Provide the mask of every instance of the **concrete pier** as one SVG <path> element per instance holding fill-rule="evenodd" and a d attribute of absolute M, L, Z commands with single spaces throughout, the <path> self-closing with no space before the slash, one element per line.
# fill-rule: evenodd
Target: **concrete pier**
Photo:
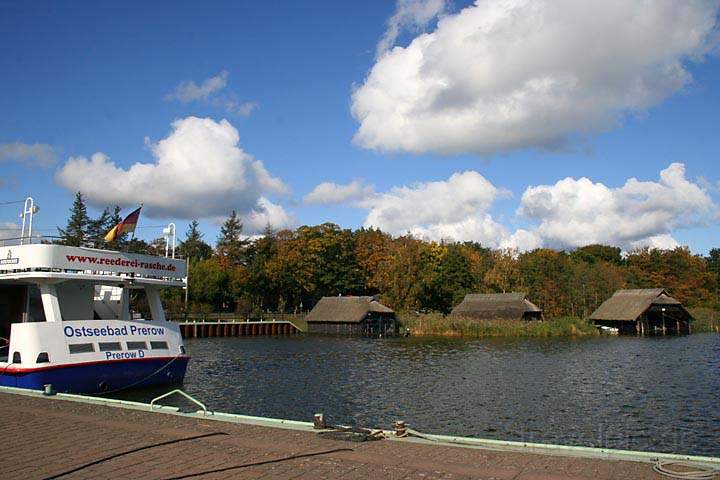
<path fill-rule="evenodd" d="M 452 446 L 430 441 L 394 439 L 357 443 L 322 438 L 312 431 L 311 424 L 227 415 L 213 415 L 207 419 L 187 416 L 166 407 L 152 413 L 147 405 L 118 402 L 109 405 L 69 395 L 46 397 L 39 394 L 7 393 L 11 389 L 3 389 L 0 393 L 0 427 L 6 446 L 0 450 L 0 477 L 5 480 L 55 478 L 72 479 L 121 478 L 156 479 L 225 479 L 229 478 L 334 479 L 416 478 L 431 479 L 580 480 L 632 479 L 637 480 L 665 478 L 654 473 L 650 461 L 621 461 L 580 456 L 568 450 L 555 455 Z"/>

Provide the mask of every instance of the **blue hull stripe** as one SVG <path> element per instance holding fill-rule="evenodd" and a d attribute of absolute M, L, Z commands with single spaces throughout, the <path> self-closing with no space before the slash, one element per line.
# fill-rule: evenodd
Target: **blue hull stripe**
<path fill-rule="evenodd" d="M 77 364 L 69 366 L 37 371 L 8 373 L 4 374 L 0 369 L 0 386 L 6 386 L 42 390 L 45 384 L 52 384 L 56 391 L 64 393 L 98 393 L 129 388 L 139 388 L 169 384 L 181 384 L 184 378 L 189 357 L 179 357 L 173 360 L 164 359 L 145 359 L 144 361 L 95 363 L 87 365 Z"/>

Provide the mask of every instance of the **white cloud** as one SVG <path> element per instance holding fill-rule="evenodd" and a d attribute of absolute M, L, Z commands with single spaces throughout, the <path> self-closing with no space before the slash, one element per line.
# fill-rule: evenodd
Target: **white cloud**
<path fill-rule="evenodd" d="M 387 20 L 387 28 L 379 42 L 376 51 L 376 58 L 380 58 L 393 47 L 399 35 L 403 29 L 422 29 L 428 25 L 432 20 L 446 12 L 447 6 L 446 0 L 398 0 L 394 14 Z"/>
<path fill-rule="evenodd" d="M 237 95 L 231 92 L 227 93 L 220 93 L 227 87 L 229 75 L 227 71 L 223 71 L 215 76 L 205 80 L 199 85 L 192 81 L 181 82 L 172 93 L 166 95 L 164 100 L 169 101 L 177 100 L 183 103 L 200 102 L 223 109 L 229 114 L 244 117 L 248 117 L 259 106 L 258 102 L 252 101 L 248 101 L 242 102 L 237 99 Z"/>
<path fill-rule="evenodd" d="M 355 180 L 348 184 L 344 185 L 328 182 L 323 182 L 316 186 L 314 190 L 305 196 L 303 200 L 305 204 L 337 204 L 350 203 L 360 201 L 372 195 L 374 191 L 373 187 L 365 184 L 359 180 Z"/>
<path fill-rule="evenodd" d="M 257 102 L 240 102 L 236 100 L 230 99 L 221 99 L 220 102 L 223 107 L 230 113 L 238 115 L 243 117 L 247 117 L 251 115 L 253 111 L 257 109 L 259 105 Z"/>
<path fill-rule="evenodd" d="M 56 161 L 56 148 L 50 145 L 38 143 L 32 144 L 28 144 L 20 142 L 13 142 L 15 143 L 0 144 L 0 162 L 7 161 L 18 161 L 23 162 L 29 166 L 33 165 L 41 167 L 45 167 L 52 166 Z"/>
<path fill-rule="evenodd" d="M 527 188 L 522 197 L 519 213 L 539 223 L 533 233 L 540 237 L 545 245 L 565 248 L 597 243 L 617 245 L 629 250 L 644 246 L 670 249 L 678 244 L 671 235 L 674 230 L 704 225 L 717 221 L 717 208 L 706 190 L 685 178 L 684 164 L 674 163 L 660 172 L 659 182 L 641 181 L 630 177 L 622 187 L 611 188 L 601 183 L 595 183 L 587 178 L 566 178 L 553 185 L 541 185 Z"/>
<path fill-rule="evenodd" d="M 222 90 L 227 86 L 228 78 L 228 71 L 223 71 L 216 76 L 206 79 L 199 85 L 192 81 L 185 81 L 176 86 L 175 90 L 171 93 L 165 96 L 165 100 L 169 101 L 176 100 L 185 103 L 201 100 L 208 100 L 214 94 Z"/>
<path fill-rule="evenodd" d="M 375 227 L 392 234 L 401 234 L 410 233 L 416 236 L 432 240 L 451 239 L 459 241 L 471 240 L 478 241 L 489 246 L 499 246 L 504 239 L 510 235 L 507 229 L 495 221 L 488 212 L 496 199 L 510 195 L 507 191 L 497 188 L 474 170 L 453 174 L 448 180 L 422 183 L 411 186 L 396 187 L 386 193 L 378 193 L 359 202 L 360 206 L 369 210 L 364 223 L 365 227 Z"/>
<path fill-rule="evenodd" d="M 511 235 L 507 236 L 500 240 L 500 247 L 504 249 L 508 249 L 519 252 L 531 251 L 532 250 L 543 247 L 543 239 L 538 236 L 535 232 L 522 229 L 518 229 Z"/>
<path fill-rule="evenodd" d="M 434 32 L 419 34 L 407 47 L 395 47 L 380 56 L 361 86 L 352 95 L 352 115 L 361 124 L 353 140 L 362 147 L 385 151 L 493 154 L 528 148 L 560 148 L 578 135 L 613 127 L 627 113 L 642 112 L 685 87 L 693 79 L 683 63 L 701 59 L 713 45 L 718 4 L 713 0 L 608 0 L 601 2 L 583 2 L 575 0 L 478 0 L 476 4 L 440 19 Z M 387 41 L 383 40 L 378 48 L 384 51 Z M 395 39 L 390 27 L 387 39 Z"/>
<path fill-rule="evenodd" d="M 245 234 L 261 234 L 269 225 L 274 230 L 278 230 L 290 228 L 296 225 L 296 220 L 294 216 L 286 211 L 282 206 L 274 203 L 263 197 L 258 200 L 257 206 L 250 212 L 241 216 Z"/>
<path fill-rule="evenodd" d="M 552 185 L 529 186 L 524 192 L 517 213 L 532 224 L 514 230 L 495 219 L 490 211 L 498 199 L 510 196 L 509 192 L 494 185 L 475 171 L 457 172 L 446 180 L 396 187 L 387 192 L 362 191 L 362 183 L 343 185 L 328 183 L 321 184 L 304 200 L 308 203 L 349 203 L 367 211 L 364 226 L 375 227 L 394 235 L 410 234 L 428 240 L 475 241 L 492 248 L 510 248 L 521 252 L 543 247 L 567 249 L 597 243 L 618 246 L 627 251 L 643 247 L 666 249 L 679 245 L 672 235 L 677 230 L 713 224 L 720 220 L 720 211 L 703 185 L 686 179 L 684 164 L 674 163 L 660 172 L 659 181 L 640 181 L 631 177 L 621 187 L 613 188 L 586 178 L 565 178 Z"/>
<path fill-rule="evenodd" d="M 128 205 L 144 202 L 146 215 L 157 217 L 202 218 L 225 216 L 234 208 L 242 215 L 262 206 L 261 198 L 270 193 L 287 194 L 288 188 L 281 180 L 270 175 L 261 161 L 255 159 L 240 147 L 238 131 L 226 120 L 217 122 L 209 118 L 188 117 L 174 122 L 169 136 L 150 146 L 155 161 L 151 163 L 136 163 L 126 169 L 116 164 L 105 153 L 95 153 L 90 159 L 83 157 L 71 157 L 56 174 L 56 182 L 72 191 L 82 191 L 93 205 L 101 207 L 114 204 Z"/>
<path fill-rule="evenodd" d="M 6 222 L 0 222 L 0 246 L 5 246 L 18 244 L 20 242 L 17 240 L 6 240 L 9 239 L 16 239 L 20 237 L 21 233 L 20 226 L 14 223 Z"/>

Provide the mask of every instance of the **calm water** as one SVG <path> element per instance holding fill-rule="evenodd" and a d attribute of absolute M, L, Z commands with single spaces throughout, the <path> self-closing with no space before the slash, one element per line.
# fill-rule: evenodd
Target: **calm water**
<path fill-rule="evenodd" d="M 720 335 L 698 334 L 689 336 L 658 338 L 608 337 L 593 339 L 523 340 L 391 339 L 379 340 L 317 337 L 209 339 L 187 340 L 187 348 L 192 357 L 184 389 L 204 401 L 212 409 L 236 413 L 310 421 L 314 413 L 323 411 L 330 422 L 389 428 L 396 419 L 402 419 L 419 431 L 479 437 L 720 456 Z M 154 392 L 136 392 L 132 398 L 148 400 Z"/>

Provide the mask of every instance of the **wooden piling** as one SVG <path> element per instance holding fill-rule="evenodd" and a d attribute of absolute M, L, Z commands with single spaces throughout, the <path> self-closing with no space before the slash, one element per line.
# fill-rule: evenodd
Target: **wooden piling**
<path fill-rule="evenodd" d="M 299 331 L 292 323 L 285 321 L 236 322 L 233 321 L 229 322 L 188 322 L 179 324 L 179 328 L 183 338 L 235 337 L 252 336 L 275 336 L 295 334 Z"/>

